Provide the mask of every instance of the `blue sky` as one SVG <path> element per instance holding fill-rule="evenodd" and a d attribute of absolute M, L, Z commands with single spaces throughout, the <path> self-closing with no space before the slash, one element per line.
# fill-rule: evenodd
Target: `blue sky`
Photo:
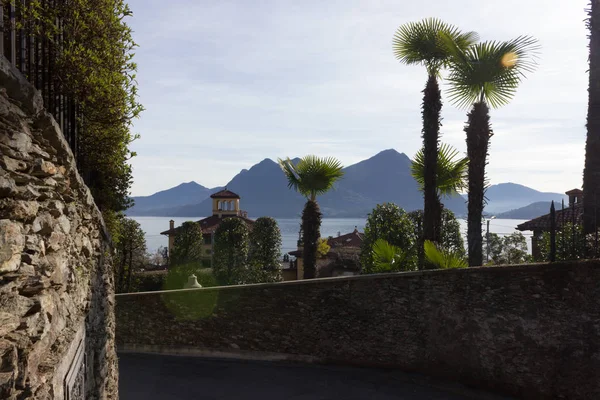
<path fill-rule="evenodd" d="M 128 20 L 139 47 L 136 53 L 140 99 L 146 109 L 133 128 L 142 138 L 135 142 L 133 195 L 146 195 L 192 180 L 209 187 L 226 184 L 236 173 L 264 159 L 311 154 L 337 157 L 347 166 L 391 147 L 412 157 L 421 145 L 420 107 L 426 76 L 425 68 L 400 65 L 392 55 L 391 44 L 393 33 L 402 23 L 435 16 L 466 30 L 478 31 L 482 40 L 507 40 L 523 34 L 535 36 L 542 46 L 538 69 L 523 82 L 511 104 L 491 112 L 494 133 L 491 143 L 488 172 L 491 183 L 516 182 L 541 190 L 561 192 L 581 185 L 584 155 L 587 102 L 587 40 L 584 22 L 587 0 L 417 0 L 306 0 L 128 0 L 135 15 Z M 444 101 L 442 140 L 466 152 L 463 128 L 467 113 Z"/>

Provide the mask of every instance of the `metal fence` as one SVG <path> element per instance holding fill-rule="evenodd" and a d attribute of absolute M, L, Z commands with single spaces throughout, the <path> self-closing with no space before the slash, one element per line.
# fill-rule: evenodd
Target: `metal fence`
<path fill-rule="evenodd" d="M 597 227 L 594 233 L 588 234 L 584 234 L 583 223 L 583 207 L 581 203 L 577 204 L 573 203 L 565 207 L 564 200 L 559 209 L 556 209 L 553 201 L 550 210 L 549 249 L 548 260 L 552 262 L 559 260 L 574 260 L 584 258 L 598 258 L 600 254 L 599 251 L 599 233 Z"/>
<path fill-rule="evenodd" d="M 16 68 L 41 92 L 46 110 L 52 114 L 59 125 L 76 158 L 78 151 L 78 123 L 80 112 L 74 98 L 66 94 L 57 73 L 57 54 L 64 42 L 63 21 L 57 17 L 55 21 L 56 32 L 50 35 L 34 33 L 34 21 L 27 19 L 22 11 L 30 2 L 30 0 L 0 0 L 3 4 L 0 8 L 0 51 L 12 65 Z M 53 8 L 63 0 L 40 0 L 43 7 Z"/>

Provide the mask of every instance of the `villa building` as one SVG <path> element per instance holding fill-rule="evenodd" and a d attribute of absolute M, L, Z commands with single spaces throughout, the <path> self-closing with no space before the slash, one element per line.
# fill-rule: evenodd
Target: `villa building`
<path fill-rule="evenodd" d="M 573 189 L 564 193 L 569 197 L 568 207 L 561 209 L 560 205 L 557 205 L 555 215 L 556 230 L 561 230 L 565 224 L 571 223 L 577 225 L 583 223 L 583 191 L 579 189 Z M 551 215 L 549 213 L 518 225 L 516 229 L 520 231 L 533 231 L 532 242 L 532 254 L 535 259 L 540 259 L 541 253 L 540 243 L 544 232 L 549 232 L 551 228 Z"/>
<path fill-rule="evenodd" d="M 240 196 L 226 188 L 211 195 L 212 203 L 212 215 L 196 222 L 200 226 L 203 236 L 203 245 L 202 249 L 203 257 L 202 263 L 207 267 L 212 266 L 212 248 L 214 241 L 214 233 L 221 223 L 226 218 L 239 218 L 245 223 L 249 230 L 251 230 L 255 221 L 248 218 L 246 212 L 240 209 Z M 174 221 L 170 220 L 169 230 L 160 233 L 169 237 L 168 248 L 169 254 L 172 254 L 175 238 L 180 228 L 174 226 Z"/>

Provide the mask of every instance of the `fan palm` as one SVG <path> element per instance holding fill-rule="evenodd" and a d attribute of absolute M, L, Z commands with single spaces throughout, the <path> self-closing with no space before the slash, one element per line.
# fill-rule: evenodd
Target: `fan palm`
<path fill-rule="evenodd" d="M 439 248 L 432 241 L 425 241 L 424 246 L 425 257 L 430 264 L 439 269 L 460 268 L 464 268 L 468 266 L 468 264 L 463 257 L 459 253 L 446 250 Z"/>
<path fill-rule="evenodd" d="M 467 177 L 468 157 L 459 158 L 459 151 L 447 144 L 441 144 L 438 152 L 438 156 L 436 172 L 436 194 L 438 198 L 443 197 L 451 197 L 467 187 Z M 424 191 L 425 179 L 425 169 L 424 150 L 420 149 L 415 155 L 411 165 L 411 173 L 413 177 L 417 182 L 421 191 Z"/>
<path fill-rule="evenodd" d="M 450 197 L 456 194 L 460 191 L 466 188 L 466 181 L 468 162 L 468 158 L 465 157 L 459 158 L 459 151 L 447 144 L 441 144 L 438 154 L 436 178 L 436 193 L 434 213 L 436 221 L 442 221 L 443 206 L 440 197 Z M 414 159 L 411 164 L 411 173 L 413 177 L 417 182 L 421 191 L 423 191 L 425 182 L 424 177 L 425 164 L 424 155 L 424 150 L 420 149 L 416 154 Z M 434 266 L 424 262 L 423 244 L 425 237 L 419 237 L 419 264 L 426 268 Z M 442 224 L 436 231 L 435 242 L 439 244 L 442 242 Z"/>
<path fill-rule="evenodd" d="M 422 132 L 423 142 L 423 166 L 424 220 L 424 238 L 430 240 L 439 239 L 439 233 L 441 225 L 441 214 L 437 213 L 436 178 L 439 132 L 441 124 L 440 115 L 442 106 L 441 95 L 438 80 L 441 68 L 447 65 L 451 54 L 445 43 L 445 36 L 450 37 L 459 49 L 467 48 L 478 40 L 477 34 L 473 32 L 462 33 L 459 29 L 438 19 L 431 18 L 405 24 L 397 29 L 393 39 L 393 50 L 396 58 L 402 63 L 409 65 L 422 65 L 427 68 L 428 78 L 423 94 L 422 114 L 423 124 Z"/>
<path fill-rule="evenodd" d="M 310 155 L 304 157 L 295 165 L 290 158 L 277 160 L 288 181 L 288 187 L 295 190 L 307 198 L 302 215 L 302 223 L 301 227 L 303 247 L 304 279 L 315 278 L 318 242 L 320 236 L 321 214 L 316 198 L 332 189 L 335 182 L 343 176 L 343 167 L 340 161 L 332 157 L 324 158 Z"/>
<path fill-rule="evenodd" d="M 378 239 L 373 245 L 372 251 L 373 255 L 373 265 L 374 267 L 373 272 L 378 273 L 389 272 L 393 272 L 407 270 L 407 266 L 406 261 L 409 256 L 409 254 L 399 247 L 393 245 L 383 239 Z"/>
<path fill-rule="evenodd" d="M 600 224 L 600 0 L 591 0 L 587 25 L 590 32 L 589 55 L 589 80 L 586 148 L 585 153 L 585 164 L 583 180 L 583 186 L 584 228 L 586 233 L 595 232 Z"/>
<path fill-rule="evenodd" d="M 446 35 L 445 40 L 452 54 L 450 73 L 447 79 L 451 85 L 448 91 L 450 101 L 463 109 L 471 106 L 465 130 L 469 162 L 468 167 L 468 234 L 469 266 L 480 266 L 483 261 L 481 224 L 484 205 L 485 183 L 485 167 L 490 138 L 493 134 L 490 123 L 489 107 L 496 108 L 506 104 L 512 99 L 520 82 L 525 77 L 525 73 L 533 71 L 535 64 L 535 54 L 538 47 L 536 39 L 526 36 L 521 36 L 510 41 L 502 42 L 493 41 L 476 44 L 465 50 L 456 44 L 452 38 Z"/>

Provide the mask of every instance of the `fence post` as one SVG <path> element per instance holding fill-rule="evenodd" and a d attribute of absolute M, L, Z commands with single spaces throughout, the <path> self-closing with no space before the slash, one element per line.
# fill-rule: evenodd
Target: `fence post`
<path fill-rule="evenodd" d="M 550 211 L 550 262 L 556 262 L 556 214 L 555 210 L 554 201 L 552 201 Z"/>
<path fill-rule="evenodd" d="M 10 61 L 12 65 L 16 67 L 16 11 L 15 6 L 11 1 L 9 7 L 10 29 L 10 33 L 9 37 L 10 41 Z"/>
<path fill-rule="evenodd" d="M 1 4 L 0 5 L 0 53 L 1 55 L 5 55 L 4 42 L 5 37 L 4 32 L 5 27 L 4 20 L 4 12 L 5 4 L 3 3 Z"/>

